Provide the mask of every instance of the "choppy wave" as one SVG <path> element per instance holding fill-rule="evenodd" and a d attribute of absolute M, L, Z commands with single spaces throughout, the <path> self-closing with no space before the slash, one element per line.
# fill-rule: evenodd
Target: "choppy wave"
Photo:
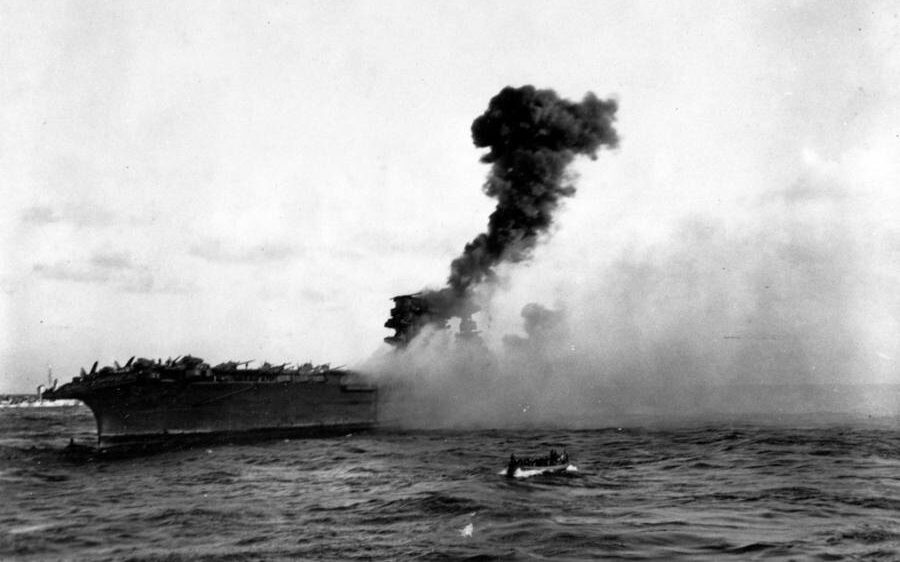
<path fill-rule="evenodd" d="M 797 428 L 729 424 L 673 428 L 638 427 L 585 431 L 518 431 L 375 433 L 325 439 L 295 440 L 184 450 L 126 459 L 72 458 L 61 453 L 70 436 L 90 440 L 94 423 L 88 411 L 51 409 L 0 412 L 0 559 L 182 560 L 403 559 L 684 559 L 688 560 L 805 559 L 897 559 L 900 555 L 900 432 L 894 422 Z M 515 479 L 497 474 L 510 454 L 540 455 L 552 447 L 567 449 L 578 472 Z"/>

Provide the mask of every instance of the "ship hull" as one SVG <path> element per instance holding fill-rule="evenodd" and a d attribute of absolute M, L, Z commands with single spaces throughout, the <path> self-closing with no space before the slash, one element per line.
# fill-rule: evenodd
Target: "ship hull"
<path fill-rule="evenodd" d="M 368 429 L 375 425 L 377 417 L 375 389 L 368 387 L 353 387 L 332 383 L 257 382 L 157 382 L 153 384 L 127 384 L 93 390 L 79 397 L 93 410 L 97 425 L 98 445 L 100 449 L 221 441 L 255 440 L 265 438 L 326 435 Z"/>

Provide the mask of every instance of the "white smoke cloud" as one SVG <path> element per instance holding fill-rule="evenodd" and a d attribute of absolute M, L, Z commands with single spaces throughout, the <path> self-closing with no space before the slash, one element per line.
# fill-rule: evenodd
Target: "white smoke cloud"
<path fill-rule="evenodd" d="M 503 284 L 485 288 L 480 319 L 485 350 L 459 345 L 448 332 L 428 333 L 402 354 L 383 356 L 375 370 L 411 385 L 391 403 L 391 414 L 405 423 L 419 426 L 592 425 L 620 422 L 632 415 L 695 416 L 742 413 L 789 414 L 824 412 L 895 414 L 899 405 L 895 395 L 874 395 L 859 384 L 899 383 L 896 366 L 900 351 L 900 300 L 893 289 L 900 280 L 897 258 L 900 248 L 897 222 L 885 221 L 885 205 L 900 209 L 890 187 L 890 151 L 853 151 L 836 161 L 827 161 L 806 150 L 802 177 L 785 188 L 766 190 L 742 210 L 727 216 L 691 215 L 675 220 L 663 240 L 628 240 L 585 269 L 564 267 L 576 255 L 588 255 L 595 241 L 587 240 L 577 247 L 563 247 L 551 239 L 528 268 L 507 268 Z"/>

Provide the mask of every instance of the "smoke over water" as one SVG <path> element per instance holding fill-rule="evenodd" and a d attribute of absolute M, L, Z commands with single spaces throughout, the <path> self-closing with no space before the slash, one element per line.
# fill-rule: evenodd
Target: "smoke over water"
<path fill-rule="evenodd" d="M 477 147 L 490 149 L 480 160 L 492 166 L 483 192 L 497 200 L 497 206 L 489 218 L 487 230 L 466 245 L 462 254 L 452 262 L 445 289 L 421 291 L 414 303 L 398 303 L 386 325 L 398 331 L 388 342 L 400 345 L 408 344 L 428 323 L 442 328 L 450 317 L 461 317 L 470 326 L 468 318 L 479 308 L 472 301 L 474 289 L 481 284 L 493 282 L 495 275 L 494 268 L 501 262 L 515 263 L 526 259 L 542 234 L 550 227 L 560 199 L 574 195 L 575 189 L 565 175 L 567 167 L 578 154 L 594 157 L 601 146 L 615 147 L 619 139 L 612 125 L 617 107 L 616 101 L 599 99 L 589 92 L 579 104 L 560 99 L 554 91 L 525 86 L 520 88 L 506 87 L 490 101 L 488 109 L 472 123 L 473 142 Z"/>
<path fill-rule="evenodd" d="M 378 375 L 383 385 L 383 417 L 407 427 L 589 427 L 644 422 L 648 419 L 728 419 L 734 416 L 764 415 L 766 421 L 822 414 L 895 416 L 900 410 L 896 362 L 900 357 L 900 298 L 893 289 L 900 281 L 895 266 L 900 237 L 885 219 L 885 194 L 892 193 L 892 168 L 880 176 L 865 176 L 856 162 L 812 162 L 795 185 L 762 189 L 740 209 L 723 216 L 690 215 L 660 226 L 663 238 L 626 240 L 609 224 L 582 243 L 543 236 L 561 199 L 575 191 L 566 185 L 564 168 L 578 152 L 570 148 L 551 167 L 556 186 L 539 200 L 510 201 L 528 189 L 507 191 L 509 178 L 529 175 L 514 171 L 515 151 L 491 146 L 485 161 L 493 165 L 485 190 L 534 220 L 526 228 L 490 234 L 504 222 L 492 216 L 488 232 L 478 236 L 454 262 L 447 287 L 396 302 L 398 325 L 411 327 L 391 350 L 373 359 L 364 369 Z M 615 146 L 616 135 L 609 126 L 616 106 L 608 105 L 603 137 L 607 146 Z M 464 337 L 472 318 L 482 331 L 475 337 Z M 478 145 L 479 128 L 495 127 L 479 118 L 472 127 Z M 492 250 L 494 236 L 506 244 L 502 251 Z M 453 316 L 461 318 L 456 330 L 445 328 Z M 515 265 L 530 257 L 529 268 Z M 542 212 L 525 213 L 531 204 Z"/>

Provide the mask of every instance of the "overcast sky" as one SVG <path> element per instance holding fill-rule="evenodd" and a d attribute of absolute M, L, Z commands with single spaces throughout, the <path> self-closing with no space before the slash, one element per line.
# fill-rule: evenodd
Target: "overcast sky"
<path fill-rule="evenodd" d="M 514 330 L 522 304 L 532 301 L 572 307 L 602 299 L 612 303 L 597 313 L 640 328 L 640 337 L 652 339 L 662 317 L 683 318 L 700 292 L 710 297 L 705 318 L 690 317 L 723 338 L 753 337 L 756 342 L 787 336 L 773 327 L 779 322 L 817 339 L 803 353 L 853 354 L 854 382 L 896 382 L 900 332 L 900 195 L 900 9 L 895 2 L 715 2 L 57 2 L 0 2 L 0 392 L 30 392 L 45 377 L 48 363 L 63 383 L 93 362 L 194 354 L 213 362 L 228 360 L 359 363 L 380 349 L 392 296 L 444 284 L 450 262 L 485 225 L 493 204 L 480 190 L 487 170 L 471 141 L 470 125 L 503 86 L 533 84 L 579 101 L 587 91 L 619 100 L 620 148 L 577 163 L 578 192 L 560 212 L 552 235 L 535 253 L 534 261 L 508 273 L 496 313 L 497 332 Z M 664 272 L 647 293 L 665 287 L 663 304 L 636 310 L 623 304 L 637 272 L 652 266 Z M 731 303 L 762 287 L 776 295 L 735 312 Z M 740 279 L 703 272 L 741 270 Z M 749 316 L 767 327 L 748 331 Z"/>

